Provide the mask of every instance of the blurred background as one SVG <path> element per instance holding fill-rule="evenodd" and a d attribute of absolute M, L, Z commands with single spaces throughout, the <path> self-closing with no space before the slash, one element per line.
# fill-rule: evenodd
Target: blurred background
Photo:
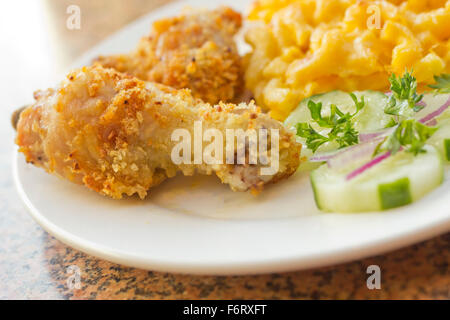
<path fill-rule="evenodd" d="M 86 0 L 18 0 L 16 1 L 3 1 L 0 8 L 0 33 L 1 37 L 0 48 L 1 55 L 0 64 L 1 72 L 0 79 L 3 89 L 0 94 L 3 107 L 14 108 L 14 103 L 26 103 L 31 100 L 33 90 L 53 86 L 59 75 L 65 73 L 74 59 L 106 37 L 140 16 L 161 5 L 171 0 L 98 0 L 94 1 Z M 81 20 L 80 29 L 74 29 L 70 30 L 67 26 L 67 21 L 71 14 L 66 11 L 72 5 L 77 5 L 81 10 Z"/>

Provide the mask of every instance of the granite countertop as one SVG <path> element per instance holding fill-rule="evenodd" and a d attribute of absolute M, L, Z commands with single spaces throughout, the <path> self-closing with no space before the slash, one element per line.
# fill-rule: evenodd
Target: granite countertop
<path fill-rule="evenodd" d="M 450 299 L 450 233 L 419 244 L 387 254 L 336 266 L 296 272 L 250 276 L 195 276 L 155 272 L 126 267 L 95 258 L 67 246 L 46 233 L 27 213 L 11 186 L 11 179 L 8 179 L 7 193 L 2 184 L 0 227 L 2 238 L 0 245 L 0 299 L 212 299 L 422 299 Z M 366 285 L 367 275 L 366 270 L 369 265 L 379 265 L 381 270 L 381 290 L 369 290 Z M 77 266 L 80 271 L 80 289 L 70 289 L 70 280 L 69 266 Z"/>
<path fill-rule="evenodd" d="M 65 70 L 72 60 L 97 42 L 126 23 L 166 1 L 160 0 L 151 2 L 142 0 L 116 1 L 61 0 L 40 2 L 34 10 L 40 10 L 45 22 L 34 21 L 33 28 L 20 29 L 19 25 L 8 29 L 15 31 L 9 35 L 12 49 L 4 51 L 9 64 L 3 67 L 0 84 L 8 89 L 0 93 L 3 104 L 0 131 L 0 214 L 0 299 L 211 299 L 407 299 L 450 299 L 450 232 L 422 243 L 386 254 L 336 266 L 296 272 L 249 276 L 193 276 L 155 272 L 126 267 L 102 260 L 68 247 L 45 232 L 28 214 L 14 187 L 11 172 L 14 132 L 9 124 L 9 114 L 17 107 L 30 100 L 34 89 L 44 87 L 54 81 L 51 76 Z M 67 6 L 73 2 L 82 8 L 83 19 L 81 30 L 69 32 L 60 26 L 65 24 Z M 369 290 L 366 285 L 367 275 L 366 270 L 369 265 L 378 265 L 381 269 L 381 290 Z M 17 38 L 45 38 L 52 46 L 40 46 L 33 42 L 34 49 L 33 56 L 17 54 L 27 50 L 29 43 L 25 41 L 12 41 Z M 80 288 L 70 288 L 70 266 L 74 266 L 80 270 Z M 8 23 L 21 20 L 14 15 L 14 10 L 8 7 Z M 17 4 L 16 13 L 22 17 L 21 3 Z M 103 14 L 106 1 L 111 9 Z M 39 30 L 48 31 L 41 34 Z M 41 16 L 32 12 L 33 16 Z"/>

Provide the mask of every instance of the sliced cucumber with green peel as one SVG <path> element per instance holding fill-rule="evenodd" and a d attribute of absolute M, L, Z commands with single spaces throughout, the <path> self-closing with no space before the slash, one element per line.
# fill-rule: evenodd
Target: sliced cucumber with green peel
<path fill-rule="evenodd" d="M 450 106 L 449 108 L 436 118 L 437 123 L 439 124 L 446 121 L 450 120 Z"/>
<path fill-rule="evenodd" d="M 448 108 L 439 115 L 432 120 L 436 122 L 431 125 L 437 125 L 439 128 L 428 141 L 428 143 L 436 147 L 439 152 L 441 153 L 446 163 L 450 163 L 450 107 L 446 107 Z M 420 111 L 415 115 L 415 118 L 421 120 L 428 118 L 435 112 L 439 109 L 449 104 L 450 94 L 438 94 L 428 93 L 424 95 L 422 101 L 426 106 Z"/>
<path fill-rule="evenodd" d="M 378 195 L 381 202 L 381 209 L 387 209 L 394 208 L 412 203 L 411 191 L 410 186 L 410 181 L 408 177 L 404 177 L 406 178 L 401 178 L 393 182 L 378 185 Z"/>
<path fill-rule="evenodd" d="M 348 93 L 341 91 L 331 91 L 331 92 L 315 95 L 305 99 L 298 106 L 288 117 L 283 124 L 289 128 L 293 128 L 297 123 L 302 122 L 310 123 L 312 127 L 320 132 L 323 130 L 316 123 L 312 121 L 310 111 L 307 106 L 309 100 L 322 103 L 322 116 L 327 116 L 330 112 L 330 105 L 334 104 L 343 112 L 355 113 L 356 109 L 355 104 Z M 388 98 L 384 93 L 376 91 L 368 91 L 353 92 L 359 101 L 364 95 L 365 106 L 354 118 L 354 127 L 358 132 L 373 131 L 382 129 L 389 123 L 391 116 L 384 113 L 384 109 L 386 105 Z M 339 147 L 334 143 L 324 143 L 316 152 L 324 152 L 337 149 Z M 305 147 L 302 153 L 303 156 L 311 156 L 312 152 Z M 298 137 L 299 141 L 303 143 L 302 138 Z"/>
<path fill-rule="evenodd" d="M 432 145 L 437 148 L 437 149 L 442 155 L 447 164 L 448 163 L 450 162 L 450 119 L 444 121 L 439 124 L 439 128 L 428 141 L 428 143 Z"/>
<path fill-rule="evenodd" d="M 446 158 L 447 161 L 450 161 L 450 139 L 444 139 L 444 154 Z"/>
<path fill-rule="evenodd" d="M 384 127 L 390 122 L 390 115 L 385 114 L 384 111 L 388 98 L 384 93 L 377 91 L 366 90 L 368 91 L 359 91 L 353 92 L 359 101 L 363 95 L 366 103 L 365 107 L 359 112 L 355 118 L 355 128 L 360 131 L 370 131 L 379 129 Z M 310 112 L 307 106 L 309 100 L 312 100 L 317 103 L 321 102 L 323 106 L 322 109 L 322 115 L 325 116 L 330 113 L 330 105 L 334 104 L 339 107 L 340 110 L 344 112 L 354 113 L 356 111 L 354 102 L 351 98 L 349 93 L 337 90 L 312 96 L 301 101 L 297 108 L 288 116 L 284 123 L 288 127 L 292 127 L 299 122 L 311 122 L 311 117 Z"/>
<path fill-rule="evenodd" d="M 419 199 L 442 183 L 444 172 L 441 156 L 433 146 L 425 146 L 426 153 L 421 153 L 416 156 L 410 153 L 403 151 L 393 155 L 352 179 L 347 179 L 347 175 L 362 164 L 352 164 L 342 169 L 330 169 L 326 163 L 310 173 L 311 181 L 317 206 L 320 210 L 331 212 L 363 212 L 384 210 L 406 205 Z"/>
<path fill-rule="evenodd" d="M 414 118 L 419 120 L 425 118 L 434 111 L 438 109 L 445 104 L 448 100 L 450 96 L 449 94 L 443 94 L 425 93 L 421 101 L 421 103 L 425 105 L 425 107 L 415 114 Z M 450 108 L 445 111 L 435 119 L 439 123 L 446 120 L 450 119 Z"/>

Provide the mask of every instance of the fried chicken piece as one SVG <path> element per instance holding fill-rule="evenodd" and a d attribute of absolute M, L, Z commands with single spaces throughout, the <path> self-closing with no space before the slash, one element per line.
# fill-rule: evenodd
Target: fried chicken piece
<path fill-rule="evenodd" d="M 100 57 L 93 63 L 135 76 L 142 80 L 156 82 L 179 89 L 186 88 L 191 89 L 192 95 L 205 101 L 214 104 L 220 101 L 229 101 L 239 94 L 243 87 L 243 73 L 241 67 L 241 59 L 238 53 L 233 37 L 241 25 L 241 14 L 227 7 L 222 7 L 215 10 L 188 10 L 185 14 L 175 17 L 156 21 L 149 36 L 142 38 L 136 50 L 128 54 Z"/>
<path fill-rule="evenodd" d="M 18 123 L 16 143 L 20 146 L 19 151 L 24 153 L 27 161 L 39 167 L 113 198 L 121 198 L 123 194 L 131 195 L 137 193 L 142 199 L 146 196 L 147 190 L 180 171 L 185 175 L 214 173 L 235 191 L 261 190 L 264 184 L 277 181 L 292 174 L 298 168 L 301 145 L 296 142 L 292 133 L 285 129 L 281 123 L 260 112 L 259 108 L 252 104 L 235 105 L 222 103 L 212 106 L 192 97 L 188 89 L 178 90 L 161 85 L 143 81 L 111 70 L 98 67 L 84 67 L 71 73 L 57 88 L 35 92 L 35 103 L 22 112 Z M 225 164 L 205 164 L 175 164 L 171 157 L 172 149 L 180 142 L 171 140 L 174 129 L 186 129 L 194 137 L 194 121 L 201 121 L 203 133 L 209 128 L 215 128 L 226 136 L 226 129 L 279 129 L 279 170 L 269 175 L 259 173 L 264 164 Z M 233 142 L 231 152 L 238 153 L 238 144 Z M 272 155 L 272 143 L 267 152 Z M 222 154 L 227 155 L 225 143 Z M 194 159 L 194 146 L 190 155 Z M 206 146 L 204 142 L 202 152 Z"/>

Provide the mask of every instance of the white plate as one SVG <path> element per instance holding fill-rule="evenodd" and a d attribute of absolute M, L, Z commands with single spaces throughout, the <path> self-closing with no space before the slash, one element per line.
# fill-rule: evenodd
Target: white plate
<path fill-rule="evenodd" d="M 323 266 L 376 254 L 426 239 L 450 230 L 450 182 L 448 178 L 441 187 L 413 205 L 385 212 L 364 214 L 323 214 L 316 209 L 307 176 L 299 173 L 287 180 L 269 187 L 258 196 L 232 192 L 215 177 L 177 177 L 152 190 L 145 201 L 132 198 L 118 201 L 103 197 L 82 187 L 47 174 L 42 170 L 26 164 L 22 155 L 17 155 L 14 161 L 14 176 L 19 193 L 33 216 L 47 231 L 62 241 L 82 251 L 115 262 L 131 266 L 161 271 L 204 274 L 239 274 L 283 271 Z M 76 65 L 87 64 L 92 58 L 102 54 L 125 52 L 134 47 L 141 36 L 147 34 L 151 20 L 176 14 L 185 5 L 213 7 L 219 3 L 206 0 L 178 2 L 157 10 L 133 23 L 86 54 Z M 241 11 L 247 7 L 248 1 L 225 1 Z"/>

